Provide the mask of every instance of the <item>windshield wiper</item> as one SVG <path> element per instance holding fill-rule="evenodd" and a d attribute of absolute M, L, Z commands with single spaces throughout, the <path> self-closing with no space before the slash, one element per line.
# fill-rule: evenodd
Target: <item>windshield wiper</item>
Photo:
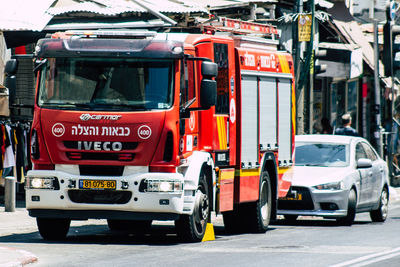
<path fill-rule="evenodd" d="M 318 166 L 322 167 L 326 166 L 321 164 L 321 163 L 304 163 L 300 164 L 295 164 L 295 166 Z"/>
<path fill-rule="evenodd" d="M 122 107 L 127 109 L 136 110 L 146 110 L 146 108 L 144 105 L 138 104 L 133 104 L 115 103 L 101 103 L 95 102 L 92 107 L 96 108 L 97 107 L 113 109 L 114 110 Z"/>
<path fill-rule="evenodd" d="M 92 105 L 88 104 L 84 104 L 71 102 L 63 102 L 61 103 L 45 103 L 40 106 L 44 107 L 48 106 L 50 107 L 67 108 L 74 108 L 76 107 L 89 109 L 92 108 Z"/>

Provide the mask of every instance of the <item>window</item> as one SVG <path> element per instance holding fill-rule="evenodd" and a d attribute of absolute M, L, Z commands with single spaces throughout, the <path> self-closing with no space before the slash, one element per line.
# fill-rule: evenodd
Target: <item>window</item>
<path fill-rule="evenodd" d="M 373 150 L 368 144 L 364 143 L 362 143 L 364 149 L 368 157 L 371 161 L 376 161 L 378 159 L 377 156 Z"/>
<path fill-rule="evenodd" d="M 125 110 L 130 111 L 135 110 L 166 109 L 171 107 L 173 102 L 173 78 L 172 74 L 173 68 L 173 61 L 169 60 L 150 60 L 152 61 L 130 59 L 108 58 L 99 59 L 95 58 L 49 58 L 47 65 L 44 69 L 38 99 L 38 105 L 44 107 L 58 109 L 112 110 Z"/>
<path fill-rule="evenodd" d="M 182 87 L 181 88 L 181 104 L 180 102 L 181 107 L 188 107 L 194 102 L 196 97 L 195 90 L 195 85 L 196 87 L 195 80 L 196 82 L 195 75 L 195 68 L 196 64 L 195 61 L 189 58 L 184 61 L 184 83 Z"/>
<path fill-rule="evenodd" d="M 357 143 L 356 148 L 356 153 L 355 158 L 356 156 L 356 161 L 357 161 L 362 158 L 368 158 L 366 152 L 365 152 L 361 143 Z"/>
<path fill-rule="evenodd" d="M 229 72 L 228 49 L 228 44 L 214 43 L 214 60 L 218 65 L 218 76 L 216 77 L 217 85 L 217 97 L 216 114 L 229 114 Z"/>
<path fill-rule="evenodd" d="M 348 146 L 339 144 L 319 143 L 297 142 L 296 141 L 295 159 L 295 166 L 309 166 L 332 167 L 341 167 L 348 166 L 349 162 L 348 150 Z"/>

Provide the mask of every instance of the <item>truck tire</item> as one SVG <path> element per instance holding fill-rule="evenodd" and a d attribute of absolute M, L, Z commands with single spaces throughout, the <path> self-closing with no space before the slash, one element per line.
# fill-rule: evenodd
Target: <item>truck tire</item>
<path fill-rule="evenodd" d="M 240 212 L 241 216 L 242 216 L 241 221 L 245 220 L 245 227 L 248 232 L 257 233 L 262 233 L 266 232 L 270 222 L 271 217 L 272 205 L 272 193 L 270 180 L 268 172 L 263 172 L 259 188 L 259 197 L 258 201 L 251 203 L 246 203 L 242 205 L 243 212 Z"/>
<path fill-rule="evenodd" d="M 143 234 L 149 232 L 151 228 L 152 221 L 150 220 L 139 221 L 127 220 L 118 220 L 108 219 L 107 222 L 109 229 L 113 231 L 124 231 L 131 232 L 139 234 Z"/>
<path fill-rule="evenodd" d="M 227 233 L 236 234 L 234 233 L 239 233 L 241 232 L 240 216 L 239 208 L 238 206 L 234 208 L 234 210 L 222 213 L 225 230 Z"/>
<path fill-rule="evenodd" d="M 181 215 L 179 219 L 175 221 L 175 225 L 178 236 L 185 242 L 199 242 L 203 239 L 206 229 L 207 223 L 211 221 L 211 216 L 209 192 L 206 176 L 203 168 L 200 175 L 199 184 L 195 194 L 195 200 L 194 209 L 192 215 Z"/>
<path fill-rule="evenodd" d="M 71 220 L 70 219 L 58 218 L 38 218 L 40 217 L 36 218 L 38 229 L 40 234 L 44 240 L 61 240 L 65 238 L 66 237 L 69 230 Z"/>

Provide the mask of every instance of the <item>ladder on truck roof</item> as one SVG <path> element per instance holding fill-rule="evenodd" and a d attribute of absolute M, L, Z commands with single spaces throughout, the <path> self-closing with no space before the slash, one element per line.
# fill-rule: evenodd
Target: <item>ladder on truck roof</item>
<path fill-rule="evenodd" d="M 230 33 L 234 35 L 233 37 L 235 40 L 235 46 L 240 47 L 244 47 L 273 50 L 277 50 L 279 43 L 279 31 L 276 26 L 269 24 L 264 24 L 244 21 L 240 20 L 222 17 L 215 20 L 209 20 L 203 23 L 202 26 L 205 33 L 211 34 L 215 34 L 219 32 L 226 33 Z"/>
<path fill-rule="evenodd" d="M 266 38 L 275 39 L 279 39 L 279 32 L 276 26 L 269 24 L 264 24 L 244 21 L 236 19 L 233 19 L 222 17 L 215 20 L 210 20 L 202 25 L 205 31 L 216 32 L 230 32 L 234 34 L 245 35 L 254 35 Z"/>

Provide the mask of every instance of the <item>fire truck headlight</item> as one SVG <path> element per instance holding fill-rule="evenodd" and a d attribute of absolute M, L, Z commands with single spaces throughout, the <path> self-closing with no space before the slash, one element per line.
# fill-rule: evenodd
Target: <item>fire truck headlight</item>
<path fill-rule="evenodd" d="M 175 54 L 179 54 L 183 52 L 183 51 L 182 47 L 177 47 L 179 46 L 173 48 L 173 53 Z"/>
<path fill-rule="evenodd" d="M 27 177 L 25 189 L 43 189 L 58 190 L 59 188 L 58 182 L 57 178 L 53 177 Z"/>
<path fill-rule="evenodd" d="M 173 183 L 169 182 L 160 182 L 159 186 L 159 190 L 163 192 L 171 192 L 173 187 Z"/>
<path fill-rule="evenodd" d="M 143 192 L 156 192 L 177 193 L 181 193 L 183 190 L 183 184 L 181 181 L 177 180 L 160 180 L 146 179 L 143 184 Z"/>

